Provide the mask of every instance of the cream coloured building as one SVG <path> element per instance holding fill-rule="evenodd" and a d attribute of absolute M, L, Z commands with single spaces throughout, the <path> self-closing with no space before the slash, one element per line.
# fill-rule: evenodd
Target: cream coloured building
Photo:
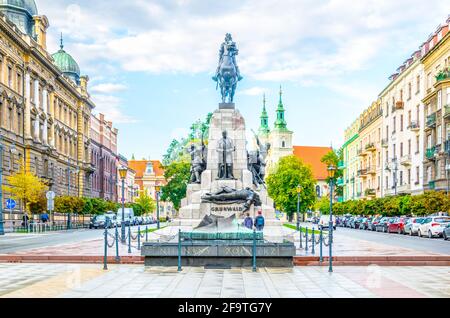
<path fill-rule="evenodd" d="M 381 180 L 383 173 L 381 146 L 382 109 L 379 101 L 375 101 L 360 116 L 360 124 L 357 150 L 357 154 L 359 158 L 359 168 L 357 174 L 358 183 L 357 190 L 357 198 L 369 199 L 381 196 Z"/>
<path fill-rule="evenodd" d="M 345 131 L 345 142 L 342 147 L 343 157 L 343 161 L 339 168 L 343 170 L 343 179 L 338 181 L 338 185 L 343 185 L 343 201 L 358 199 L 362 192 L 357 190 L 361 188 L 360 181 L 357 177 L 360 165 L 358 153 L 360 145 L 359 138 L 360 120 L 356 119 Z"/>
<path fill-rule="evenodd" d="M 424 95 L 423 66 L 420 61 L 421 52 L 417 51 L 398 68 L 396 73 L 391 76 L 389 85 L 379 95 L 383 109 L 383 145 L 385 174 L 382 187 L 383 195 L 408 194 L 418 194 L 423 192 L 423 150 L 423 130 L 424 124 L 422 99 Z"/>

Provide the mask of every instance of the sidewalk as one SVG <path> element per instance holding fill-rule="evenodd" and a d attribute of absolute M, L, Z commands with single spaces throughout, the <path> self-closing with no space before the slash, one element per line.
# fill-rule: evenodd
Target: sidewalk
<path fill-rule="evenodd" d="M 21 264 L 0 264 L 0 279 L 2 283 L 0 290 L 0 297 L 87 298 L 156 298 L 160 297 L 177 298 L 326 298 L 334 297 L 345 298 L 407 298 L 450 297 L 450 267 L 336 267 L 333 274 L 327 273 L 327 268 L 317 267 L 299 267 L 291 269 L 279 269 L 261 268 L 254 274 L 251 269 L 209 270 L 185 267 L 180 274 L 173 268 L 153 268 L 149 270 L 137 265 L 110 265 L 108 271 L 103 271 L 101 265 Z"/>

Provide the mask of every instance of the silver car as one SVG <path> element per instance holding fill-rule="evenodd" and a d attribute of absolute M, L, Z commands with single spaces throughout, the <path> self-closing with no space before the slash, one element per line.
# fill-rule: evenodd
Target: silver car
<path fill-rule="evenodd" d="M 425 218 L 421 217 L 417 218 L 413 218 L 409 219 L 408 220 L 404 227 L 404 232 L 405 234 L 409 234 L 411 236 L 418 235 L 418 230 L 420 225 L 424 222 Z"/>
<path fill-rule="evenodd" d="M 443 236 L 444 240 L 449 240 L 450 238 L 450 223 L 444 228 L 443 232 Z"/>

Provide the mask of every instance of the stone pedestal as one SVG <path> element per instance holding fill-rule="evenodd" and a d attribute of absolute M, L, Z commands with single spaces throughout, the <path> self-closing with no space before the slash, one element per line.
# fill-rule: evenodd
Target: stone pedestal
<path fill-rule="evenodd" d="M 247 166 L 247 149 L 245 120 L 238 110 L 234 108 L 234 104 L 220 104 L 218 109 L 214 112 L 211 120 L 208 143 L 207 169 L 202 173 L 202 180 L 201 184 L 192 184 L 188 185 L 186 198 L 182 200 L 182 206 L 180 210 L 178 223 L 187 226 L 196 227 L 204 216 L 212 214 L 228 217 L 234 212 L 228 211 L 233 208 L 238 208 L 236 215 L 239 219 L 244 215 L 240 212 L 238 205 L 218 205 L 207 203 L 202 203 L 201 197 L 207 193 L 212 193 L 216 192 L 225 186 L 239 190 L 247 188 L 251 188 L 257 192 L 261 198 L 263 215 L 266 219 L 266 223 L 272 223 L 279 224 L 279 222 L 270 222 L 275 220 L 275 212 L 273 202 L 267 195 L 267 191 L 262 185 L 257 188 L 253 185 L 253 177 Z M 218 180 L 218 172 L 219 154 L 217 151 L 218 140 L 222 139 L 222 132 L 226 130 L 236 149 L 233 155 L 233 173 L 236 180 Z M 253 206 L 248 212 L 252 216 L 256 216 L 257 212 Z"/>

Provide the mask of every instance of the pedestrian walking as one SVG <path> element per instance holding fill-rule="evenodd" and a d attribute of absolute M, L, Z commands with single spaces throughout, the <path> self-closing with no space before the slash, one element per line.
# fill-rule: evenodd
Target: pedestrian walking
<path fill-rule="evenodd" d="M 265 220 L 262 214 L 262 211 L 260 211 L 259 210 L 258 215 L 255 219 L 255 220 L 254 224 L 258 232 L 259 231 L 263 231 L 265 224 Z"/>
<path fill-rule="evenodd" d="M 28 215 L 29 214 L 25 213 L 22 218 L 22 226 L 24 227 L 28 227 L 29 219 Z"/>
<path fill-rule="evenodd" d="M 253 227 L 253 220 L 249 213 L 248 214 L 247 212 L 246 217 L 244 220 L 244 226 L 249 229 L 251 230 Z"/>

